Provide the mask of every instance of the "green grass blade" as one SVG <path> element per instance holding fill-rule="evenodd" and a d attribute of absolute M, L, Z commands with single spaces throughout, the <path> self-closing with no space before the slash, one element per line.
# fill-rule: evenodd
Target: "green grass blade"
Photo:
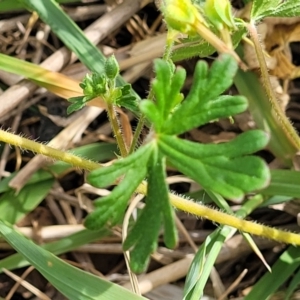
<path fill-rule="evenodd" d="M 271 182 L 269 186 L 265 189 L 260 192 L 266 195 L 277 195 L 293 197 L 299 198 L 300 196 L 300 172 L 291 170 L 271 170 Z"/>
<path fill-rule="evenodd" d="M 13 11 L 21 10 L 25 10 L 26 9 L 24 5 L 25 4 L 23 4 L 17 0 L 4 0 L 0 1 L 0 13 L 5 13 Z M 59 3 L 65 4 L 67 3 L 71 3 L 82 2 L 78 0 L 55 0 Z"/>
<path fill-rule="evenodd" d="M 118 299 L 129 300 L 140 300 L 145 298 L 138 296 L 119 286 L 76 268 L 66 263 L 51 253 L 38 246 L 31 241 L 27 239 L 11 227 L 0 221 L 0 231 L 9 244 L 19 252 L 57 289 L 69 299 L 76 300 L 89 300 L 87 299 L 95 300 L 99 299 L 104 300 Z"/>
<path fill-rule="evenodd" d="M 298 271 L 294 274 L 292 279 L 287 290 L 285 295 L 285 299 L 283 300 L 287 300 L 292 299 L 292 293 L 296 290 L 298 289 L 300 280 L 300 270 L 296 270 Z"/>
<path fill-rule="evenodd" d="M 193 260 L 188 273 L 184 289 L 185 295 L 183 300 L 198 300 L 201 295 L 203 295 L 203 291 L 209 277 L 211 270 L 228 235 L 233 234 L 236 230 L 231 227 L 227 226 L 223 226 L 216 230 L 211 234 L 209 236 L 199 249 Z M 246 217 L 249 214 L 262 202 L 262 198 L 259 194 L 247 202 L 237 211 L 236 215 L 242 218 Z M 217 202 L 222 204 L 225 199 L 221 200 L 222 197 L 213 193 L 210 193 L 211 197 L 218 201 Z M 256 252 L 260 255 L 259 251 Z M 225 205 L 225 210 L 227 207 Z"/>
<path fill-rule="evenodd" d="M 40 170 L 36 172 L 24 188 L 16 195 L 15 190 L 9 187 L 9 183 L 16 173 L 6 178 L 0 182 L 0 192 L 4 192 L 0 197 L 0 202 L 1 220 L 14 224 L 38 205 L 46 196 L 54 183 L 53 173 L 58 175 L 71 167 L 70 165 L 62 162 L 58 162 L 49 167 L 49 172 L 45 170 Z M 77 149 L 72 150 L 73 153 L 83 157 L 88 157 L 92 160 L 97 161 L 105 161 L 115 157 L 115 152 L 117 148 L 115 144 L 101 143 L 96 143 L 77 148 Z"/>
<path fill-rule="evenodd" d="M 249 300 L 266 299 L 276 291 L 277 291 L 280 286 L 289 278 L 300 265 L 299 248 L 294 247 L 290 246 L 280 257 L 278 261 L 273 265 L 272 269 L 272 273 L 266 273 L 255 285 L 248 295 L 243 300 Z"/>
<path fill-rule="evenodd" d="M 59 255 L 73 250 L 81 246 L 86 244 L 100 239 L 103 237 L 108 235 L 110 233 L 106 230 L 96 231 L 91 231 L 87 229 L 80 231 L 62 239 L 57 241 L 42 245 L 40 247 L 56 255 Z M 28 266 L 30 264 L 21 254 L 17 253 L 5 258 L 0 261 L 0 274 L 3 268 L 10 270 L 14 269 Z"/>
<path fill-rule="evenodd" d="M 0 197 L 0 202 L 1 220 L 9 222 L 10 224 L 14 224 L 23 218 L 27 214 L 37 207 L 46 196 L 54 183 L 54 178 L 50 178 L 52 179 L 45 180 L 35 184 L 27 185 L 16 195 L 16 191 L 12 189 L 5 193 Z"/>

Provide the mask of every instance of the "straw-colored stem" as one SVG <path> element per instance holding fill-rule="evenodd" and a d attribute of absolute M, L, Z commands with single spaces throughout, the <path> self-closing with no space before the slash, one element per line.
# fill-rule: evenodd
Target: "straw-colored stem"
<path fill-rule="evenodd" d="M 189 213 L 196 215 L 196 216 L 205 218 L 223 225 L 227 225 L 235 228 L 241 231 L 271 239 L 289 244 L 300 245 L 300 235 L 289 232 L 287 232 L 241 219 L 235 216 L 210 208 L 198 203 L 188 200 L 176 195 L 169 193 L 170 203 L 176 208 Z M 0 141 L 28 150 L 51 157 L 52 158 L 57 159 L 78 167 L 92 171 L 103 166 L 98 163 L 78 157 L 70 153 L 61 151 L 27 139 L 2 130 L 0 130 Z M 136 192 L 146 195 L 147 191 L 147 182 L 142 182 L 137 189 Z"/>
<path fill-rule="evenodd" d="M 107 106 L 107 113 L 109 118 L 110 124 L 114 133 L 120 152 L 122 157 L 126 157 L 128 154 L 128 153 L 122 134 L 117 117 L 115 110 L 113 106 L 113 105 L 108 103 Z"/>
<path fill-rule="evenodd" d="M 251 38 L 252 42 L 253 42 L 257 57 L 260 66 L 261 76 L 262 83 L 275 114 L 287 136 L 288 136 L 297 149 L 300 149 L 300 139 L 297 133 L 281 108 L 274 92 L 271 84 L 267 67 L 265 59 L 256 28 L 254 24 L 251 23 L 247 25 Z"/>
<path fill-rule="evenodd" d="M 196 26 L 196 29 L 199 35 L 209 43 L 220 53 L 228 53 L 232 55 L 239 64 L 242 69 L 245 70 L 247 69 L 246 65 L 242 62 L 240 58 L 234 50 L 226 45 L 223 41 L 210 30 L 203 24 L 199 21 Z"/>

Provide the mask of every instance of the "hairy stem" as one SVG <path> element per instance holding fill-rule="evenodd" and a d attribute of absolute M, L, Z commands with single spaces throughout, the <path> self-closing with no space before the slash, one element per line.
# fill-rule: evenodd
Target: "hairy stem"
<path fill-rule="evenodd" d="M 141 115 L 138 122 L 133 138 L 129 151 L 129 154 L 133 153 L 134 151 L 137 146 L 139 137 L 140 137 L 141 132 L 144 126 L 145 120 L 145 119 L 144 115 Z"/>
<path fill-rule="evenodd" d="M 246 65 L 242 62 L 240 58 L 234 50 L 226 45 L 225 43 L 202 23 L 198 22 L 196 28 L 197 31 L 199 35 L 209 43 L 220 53 L 228 53 L 232 55 L 239 64 L 242 69 L 245 70 L 247 69 Z"/>
<path fill-rule="evenodd" d="M 287 118 L 285 114 L 282 110 L 279 104 L 270 82 L 269 75 L 267 67 L 262 48 L 260 44 L 258 34 L 255 25 L 251 23 L 247 25 L 252 41 L 254 45 L 261 72 L 261 78 L 266 92 L 269 100 L 276 116 L 280 123 L 284 131 L 289 138 L 297 149 L 300 149 L 300 139 L 297 133 L 292 125 Z"/>
<path fill-rule="evenodd" d="M 196 216 L 205 218 L 223 225 L 227 225 L 235 228 L 241 231 L 271 239 L 289 244 L 298 245 L 300 246 L 300 235 L 276 229 L 241 219 L 238 217 L 221 212 L 192 201 L 173 194 L 169 192 L 170 203 L 176 208 L 189 213 L 196 215 Z M 67 152 L 64 152 L 27 139 L 2 130 L 0 128 L 0 141 L 32 151 L 36 153 L 42 154 L 52 158 L 57 159 L 78 167 L 91 171 L 102 167 L 101 164 L 84 159 Z M 147 191 L 147 185 L 145 181 L 139 185 L 136 192 L 146 195 Z"/>
<path fill-rule="evenodd" d="M 128 153 L 122 134 L 117 117 L 115 110 L 112 104 L 108 103 L 107 106 L 107 112 L 111 126 L 113 131 L 122 157 L 125 157 L 129 154 Z"/>
<path fill-rule="evenodd" d="M 24 150 L 29 150 L 35 153 L 41 154 L 53 159 L 63 161 L 71 165 L 87 170 L 92 171 L 102 166 L 98 163 L 85 159 L 83 159 L 68 152 L 65 152 L 54 148 L 25 138 L 0 129 L 0 141 L 4 142 L 8 144 L 16 146 Z"/>

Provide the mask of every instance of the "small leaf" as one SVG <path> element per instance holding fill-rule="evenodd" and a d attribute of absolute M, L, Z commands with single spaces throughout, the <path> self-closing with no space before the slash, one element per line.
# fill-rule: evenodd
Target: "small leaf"
<path fill-rule="evenodd" d="M 189 59 L 193 57 L 207 57 L 215 52 L 215 48 L 212 46 L 201 37 L 197 36 L 198 37 L 190 37 L 182 39 L 176 46 L 171 55 L 171 57 L 174 62 L 181 61 L 185 59 Z M 236 21 L 237 30 L 231 36 L 234 48 L 238 45 L 243 37 L 247 33 L 244 25 L 241 21 L 239 24 L 237 18 Z"/>
<path fill-rule="evenodd" d="M 131 91 L 131 86 L 130 84 L 126 84 L 118 88 L 121 92 L 121 96 L 120 94 L 116 100 L 115 98 L 115 105 L 121 105 L 121 103 L 124 107 L 124 103 L 126 107 L 126 105 L 131 102 L 135 102 L 136 101 L 136 97 L 132 96 Z"/>
<path fill-rule="evenodd" d="M 208 0 L 205 2 L 204 9 L 205 15 L 209 18 L 210 22 L 220 31 L 221 30 L 225 27 L 231 28 L 235 28 L 235 25 L 233 16 L 231 10 L 231 5 L 229 1 L 230 0 L 221 0 L 223 1 L 215 0 Z"/>
<path fill-rule="evenodd" d="M 72 104 L 68 106 L 67 110 L 67 114 L 70 114 L 81 109 L 86 105 L 85 96 L 81 96 L 77 97 L 73 97 L 67 100 L 72 103 Z"/>
<path fill-rule="evenodd" d="M 178 97 L 180 97 L 180 91 L 184 83 L 186 77 L 186 73 L 184 69 L 178 68 L 174 73 L 173 69 L 174 65 L 158 58 L 155 62 L 155 66 L 156 78 L 153 82 L 152 86 L 155 94 L 157 106 L 163 120 L 167 118 L 169 114 L 178 102 Z"/>
<path fill-rule="evenodd" d="M 288 1 L 284 1 L 278 6 L 277 6 L 275 10 L 274 8 L 267 11 L 266 13 L 268 17 L 298 17 L 300 14 L 300 2 L 298 1 L 290 0 Z"/>
<path fill-rule="evenodd" d="M 227 198 L 231 199 L 240 200 L 246 193 L 266 186 L 270 179 L 270 173 L 264 161 L 257 157 L 251 156 L 244 156 L 261 149 L 266 146 L 269 137 L 263 132 L 258 130 L 254 130 L 243 133 L 235 139 L 227 143 L 209 145 L 197 144 L 193 142 L 182 140 L 176 137 L 164 135 L 160 135 L 158 142 L 161 150 L 167 157 L 169 162 L 180 171 L 196 181 L 205 188 L 218 193 Z"/>
<path fill-rule="evenodd" d="M 281 0 L 254 0 L 252 5 L 251 14 L 251 19 L 254 20 L 258 20 L 265 17 L 269 16 L 269 11 L 273 11 L 277 9 L 275 8 L 283 1 Z M 295 3 L 295 1 L 289 1 L 287 2 L 291 2 Z"/>
<path fill-rule="evenodd" d="M 157 106 L 153 101 L 149 100 L 143 100 L 140 104 L 140 108 L 141 112 L 145 114 L 146 118 L 152 123 L 153 123 L 156 130 L 160 128 L 161 126 L 161 122 L 162 120 L 160 116 L 160 112 L 158 110 Z"/>
<path fill-rule="evenodd" d="M 130 94 L 131 86 L 130 84 L 126 84 L 121 87 L 122 92 L 122 96 L 125 96 Z"/>

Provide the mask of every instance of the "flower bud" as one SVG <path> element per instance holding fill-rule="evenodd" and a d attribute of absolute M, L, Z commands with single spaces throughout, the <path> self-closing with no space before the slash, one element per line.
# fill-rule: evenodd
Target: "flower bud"
<path fill-rule="evenodd" d="M 108 57 L 105 63 L 105 70 L 106 76 L 110 79 L 115 79 L 116 77 L 119 73 L 119 66 L 117 61 L 114 55 L 110 55 L 112 56 Z"/>
<path fill-rule="evenodd" d="M 230 29 L 235 28 L 235 25 L 233 16 L 231 10 L 231 5 L 229 1 L 230 0 L 207 0 L 204 6 L 204 10 L 205 14 L 209 20 L 219 31 L 223 30 L 224 26 Z"/>

